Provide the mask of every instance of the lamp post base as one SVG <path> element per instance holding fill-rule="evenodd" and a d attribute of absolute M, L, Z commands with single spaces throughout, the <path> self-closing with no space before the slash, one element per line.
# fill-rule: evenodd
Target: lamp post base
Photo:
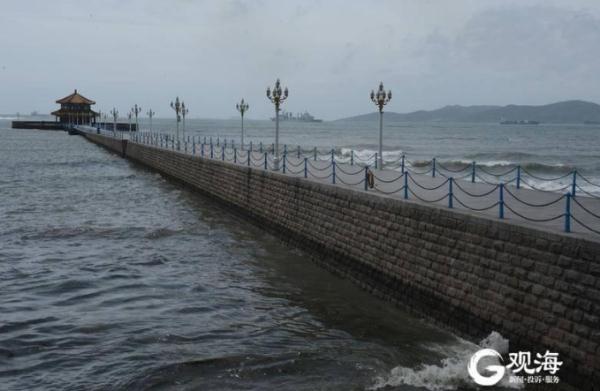
<path fill-rule="evenodd" d="M 273 171 L 279 171 L 280 169 L 280 158 L 278 157 L 274 157 L 273 160 Z"/>

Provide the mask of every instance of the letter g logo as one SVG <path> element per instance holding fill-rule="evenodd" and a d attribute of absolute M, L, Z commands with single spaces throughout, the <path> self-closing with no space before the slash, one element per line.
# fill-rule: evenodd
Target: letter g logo
<path fill-rule="evenodd" d="M 488 365 L 485 369 L 493 373 L 491 376 L 484 376 L 479 373 L 477 366 L 480 360 L 485 357 L 496 357 L 502 360 L 501 356 L 495 349 L 483 349 L 476 352 L 469 361 L 467 368 L 469 374 L 478 385 L 487 386 L 492 386 L 498 383 L 504 376 L 506 368 L 501 365 Z"/>

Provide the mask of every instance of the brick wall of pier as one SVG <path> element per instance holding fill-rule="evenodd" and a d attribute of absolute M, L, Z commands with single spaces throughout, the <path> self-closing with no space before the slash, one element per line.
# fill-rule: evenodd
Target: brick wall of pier
<path fill-rule="evenodd" d="M 126 150 L 128 142 L 129 141 L 96 134 L 84 133 L 80 133 L 89 140 L 111 151 L 115 152 L 124 157 L 126 157 Z"/>
<path fill-rule="evenodd" d="M 560 372 L 561 386 L 548 389 L 564 389 L 565 381 L 579 389 L 600 390 L 600 243 L 542 231 L 435 207 L 421 205 L 249 168 L 129 142 L 125 149 L 121 142 L 95 135 L 86 135 L 87 138 L 146 166 L 178 180 L 250 217 L 255 223 L 309 252 L 315 261 L 327 268 L 350 279 L 370 292 L 475 340 L 495 330 L 510 339 L 511 351 L 521 350 L 544 353 L 546 349 L 559 352 L 564 363 Z"/>

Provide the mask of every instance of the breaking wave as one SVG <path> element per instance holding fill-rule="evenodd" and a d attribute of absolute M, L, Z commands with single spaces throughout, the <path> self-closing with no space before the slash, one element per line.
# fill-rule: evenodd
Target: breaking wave
<path fill-rule="evenodd" d="M 493 331 L 477 345 L 459 338 L 456 343 L 451 345 L 436 345 L 424 346 L 435 354 L 445 356 L 436 364 L 422 364 L 413 368 L 398 366 L 392 369 L 387 375 L 376 378 L 374 385 L 368 389 L 377 390 L 387 387 L 396 387 L 404 385 L 423 388 L 432 391 L 441 391 L 463 389 L 477 389 L 478 387 L 470 378 L 467 371 L 467 365 L 472 355 L 477 351 L 483 348 L 491 348 L 502 354 L 508 353 L 509 342 L 499 332 Z M 521 389 L 522 385 L 510 382 L 507 374 L 498 385 L 501 389 Z M 489 361 L 488 365 L 493 363 Z"/>
<path fill-rule="evenodd" d="M 355 162 L 361 163 L 374 164 L 375 160 L 375 155 L 378 151 L 371 149 L 358 149 L 354 150 L 351 148 L 340 148 L 336 153 L 339 160 L 343 162 L 350 162 L 352 153 L 352 150 L 354 156 Z M 391 150 L 387 151 L 383 151 L 383 158 L 384 162 L 395 162 L 400 161 L 404 152 L 403 150 Z"/>
<path fill-rule="evenodd" d="M 515 152 L 516 153 L 487 153 L 467 155 L 463 158 L 436 159 L 436 170 L 448 176 L 460 177 L 464 178 L 470 174 L 473 161 L 475 161 L 477 172 L 477 182 L 483 179 L 494 182 L 510 182 L 515 180 L 517 173 L 517 166 L 521 167 L 523 178 L 522 187 L 554 192 L 563 192 L 572 182 L 572 178 L 569 174 L 576 169 L 585 175 L 588 170 L 581 171 L 579 167 L 559 162 L 548 162 L 534 161 L 534 159 L 541 160 L 540 156 L 532 154 Z M 343 163 L 365 164 L 371 166 L 375 166 L 376 150 L 371 146 L 354 149 L 347 147 L 335 149 L 336 161 Z M 399 149 L 382 152 L 386 169 L 401 170 L 404 151 Z M 579 181 L 578 186 L 590 196 L 600 196 L 600 176 L 594 175 L 587 175 L 588 181 Z M 412 159 L 406 155 L 404 163 L 405 167 L 416 169 L 415 173 L 432 172 L 432 159 Z M 319 150 L 319 157 L 322 161 L 330 159 L 330 154 L 323 150 Z M 303 153 L 310 155 L 310 150 Z M 552 159 L 551 156 L 544 159 Z M 532 159 L 528 161 L 523 159 Z"/>
<path fill-rule="evenodd" d="M 501 153 L 499 154 L 477 154 L 467 155 L 463 158 L 455 159 L 444 159 L 438 158 L 437 162 L 447 167 L 454 169 L 466 168 L 471 165 L 474 160 L 476 162 L 476 166 L 491 169 L 509 169 L 520 165 L 523 169 L 539 173 L 558 174 L 571 172 L 575 167 L 568 164 L 558 162 L 552 163 L 535 161 L 541 157 L 536 155 L 523 153 Z M 355 162 L 360 163 L 374 164 L 376 151 L 377 150 L 368 148 L 363 149 L 341 148 L 336 151 L 336 158 L 343 162 L 350 162 L 352 153 Z M 383 159 L 388 167 L 400 166 L 400 162 L 404 153 L 404 150 L 391 150 L 387 151 L 383 151 Z M 431 165 L 431 159 L 412 159 L 407 155 L 405 162 L 406 166 L 421 167 Z"/>

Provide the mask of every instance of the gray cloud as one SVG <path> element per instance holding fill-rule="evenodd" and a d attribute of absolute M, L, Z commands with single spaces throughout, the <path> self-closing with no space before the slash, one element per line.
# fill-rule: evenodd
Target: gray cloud
<path fill-rule="evenodd" d="M 455 95 L 447 83 L 454 86 L 455 91 L 463 90 L 463 103 L 546 103 L 550 101 L 570 98 L 599 99 L 595 91 L 600 85 L 597 73 L 600 58 L 594 48 L 594 42 L 600 42 L 600 19 L 592 13 L 549 6 L 536 5 L 532 6 L 503 6 L 484 10 L 470 18 L 456 34 L 446 35 L 435 32 L 427 36 L 414 54 L 436 86 L 446 85 L 444 93 L 448 100 Z"/>
<path fill-rule="evenodd" d="M 280 76 L 292 93 L 286 105 L 292 112 L 306 109 L 323 118 L 334 118 L 373 110 L 367 97 L 381 80 L 396 93 L 388 110 L 403 111 L 453 104 L 543 103 L 572 98 L 600 101 L 599 58 L 596 45 L 600 40 L 600 4 L 594 1 L 491 0 L 487 1 L 465 0 L 344 1 L 206 0 L 133 0 L 127 1 L 25 0 L 4 6 L 0 19 L 0 89 L 0 112 L 36 110 L 48 112 L 54 108 L 53 100 L 77 88 L 97 101 L 101 110 L 116 106 L 123 112 L 135 103 L 152 108 L 161 115 L 171 115 L 167 104 L 176 94 L 184 97 L 195 117 L 234 117 L 234 103 L 244 96 L 252 105 L 251 117 L 268 117 L 272 109 L 264 96 L 264 89 Z"/>

